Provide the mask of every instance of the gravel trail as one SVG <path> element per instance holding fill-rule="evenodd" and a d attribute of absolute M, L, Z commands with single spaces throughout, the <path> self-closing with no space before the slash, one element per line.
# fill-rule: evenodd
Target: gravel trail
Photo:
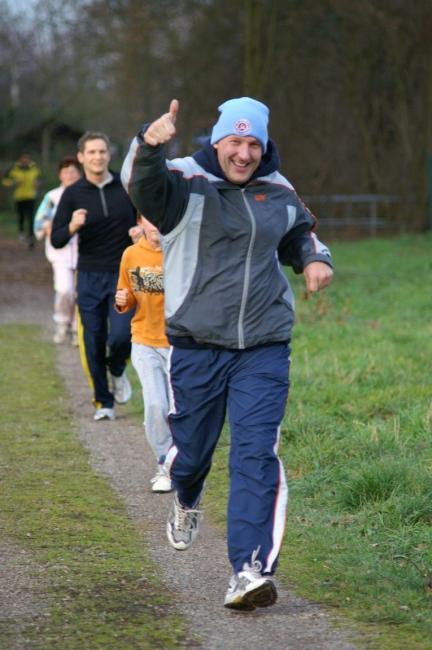
<path fill-rule="evenodd" d="M 211 526 L 203 502 L 204 518 L 196 543 L 186 552 L 175 551 L 168 544 L 165 532 L 165 523 L 172 495 L 155 495 L 150 492 L 150 479 L 154 471 L 154 459 L 145 439 L 142 425 L 124 414 L 121 407 L 117 407 L 117 419 L 113 422 L 94 422 L 89 389 L 82 373 L 77 349 L 62 345 L 57 356 L 58 371 L 63 378 L 69 398 L 68 409 L 72 414 L 81 442 L 89 451 L 93 468 L 106 477 L 124 503 L 130 517 L 145 535 L 150 556 L 157 566 L 160 578 L 172 593 L 177 607 L 202 640 L 201 648 L 208 650 L 248 650 L 260 648 L 278 650 L 353 650 L 358 636 L 345 627 L 335 628 L 326 610 L 278 587 L 279 599 L 275 606 L 250 613 L 240 613 L 225 609 L 222 604 L 231 570 L 226 557 L 225 536 Z M 51 336 L 51 274 L 40 247 L 30 253 L 15 242 L 3 242 L 0 269 L 2 280 L 0 322 L 37 323 L 46 325 L 46 336 Z M 5 551 L 7 560 L 0 573 L 0 600 L 0 621 L 41 614 L 45 606 L 38 601 L 26 568 L 19 560 L 23 552 L 0 538 L 0 549 Z M 23 605 L 23 592 L 28 605 Z M 26 554 L 25 563 L 32 562 Z M 18 639 L 16 649 L 21 648 Z"/>

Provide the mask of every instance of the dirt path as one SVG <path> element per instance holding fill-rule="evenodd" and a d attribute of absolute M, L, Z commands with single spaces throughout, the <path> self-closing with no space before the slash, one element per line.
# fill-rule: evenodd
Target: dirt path
<path fill-rule="evenodd" d="M 165 533 L 166 517 L 172 495 L 151 495 L 148 485 L 154 469 L 154 460 L 145 440 L 141 425 L 128 417 L 118 408 L 116 422 L 94 422 L 89 390 L 82 374 L 76 349 L 62 345 L 58 359 L 58 370 L 64 380 L 70 399 L 69 408 L 76 422 L 82 444 L 89 449 L 94 469 L 106 476 L 125 504 L 129 516 L 146 535 L 149 554 L 158 567 L 160 577 L 173 594 L 178 609 L 203 640 L 202 649 L 232 649 L 271 648 L 275 650 L 348 650 L 355 648 L 351 635 L 331 627 L 329 615 L 319 607 L 279 588 L 279 600 L 274 607 L 245 614 L 224 609 L 222 603 L 231 571 L 227 561 L 224 535 L 212 528 L 206 515 L 196 543 L 188 552 L 177 552 L 168 545 Z M 43 323 L 47 329 L 47 336 L 51 336 L 51 285 L 50 270 L 44 259 L 40 246 L 30 253 L 13 241 L 1 245 L 0 272 L 1 281 L 0 298 L 0 322 Z M 32 597 L 32 584 L 26 581 L 26 571 L 16 560 L 21 551 L 0 538 L 0 545 L 8 549 L 8 563 L 0 573 L 0 594 L 10 603 L 6 609 L 0 605 L 0 620 L 40 613 L 44 608 Z M 32 603 L 30 608 L 22 608 L 22 593 L 27 593 L 27 602 Z M 14 299 L 18 294 L 22 297 L 20 304 Z"/>

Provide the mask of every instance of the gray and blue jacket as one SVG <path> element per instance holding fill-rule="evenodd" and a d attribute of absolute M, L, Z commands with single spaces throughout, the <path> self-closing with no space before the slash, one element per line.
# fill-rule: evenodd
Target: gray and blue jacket
<path fill-rule="evenodd" d="M 121 172 L 122 182 L 137 210 L 156 226 L 163 236 L 166 329 L 169 342 L 179 347 L 222 347 L 232 349 L 242 349 L 290 340 L 294 317 L 294 300 L 292 290 L 280 264 L 289 265 L 299 274 L 309 262 L 320 261 L 331 265 L 330 252 L 312 232 L 316 220 L 299 198 L 290 183 L 278 172 L 279 160 L 274 144 L 270 141 L 266 152 L 253 176 L 243 187 L 228 181 L 219 165 L 214 148 L 209 143 L 193 156 L 166 161 L 164 146 L 153 147 L 145 144 L 140 133 L 132 142 Z"/>

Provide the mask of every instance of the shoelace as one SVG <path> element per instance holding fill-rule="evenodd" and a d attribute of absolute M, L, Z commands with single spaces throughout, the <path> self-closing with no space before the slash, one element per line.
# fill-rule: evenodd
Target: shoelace
<path fill-rule="evenodd" d="M 175 528 L 185 532 L 188 532 L 192 525 L 193 516 L 199 517 L 202 515 L 202 511 L 198 509 L 191 509 L 185 508 L 177 503 L 175 509 Z"/>
<path fill-rule="evenodd" d="M 262 577 L 261 573 L 262 569 L 262 564 L 257 558 L 258 554 L 260 550 L 261 546 L 258 546 L 253 552 L 251 558 L 251 564 L 244 563 L 243 567 L 243 571 L 251 572 L 257 578 Z"/>

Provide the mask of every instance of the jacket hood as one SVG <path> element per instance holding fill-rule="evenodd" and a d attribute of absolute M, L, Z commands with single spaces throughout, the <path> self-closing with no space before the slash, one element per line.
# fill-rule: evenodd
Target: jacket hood
<path fill-rule="evenodd" d="M 226 177 L 220 165 L 217 157 L 217 153 L 209 138 L 201 149 L 192 155 L 195 161 L 208 172 L 220 178 L 230 182 Z M 265 176 L 279 170 L 280 166 L 280 161 L 276 146 L 272 140 L 268 140 L 267 149 L 261 160 L 260 164 L 248 181 L 248 183 L 256 178 Z"/>

